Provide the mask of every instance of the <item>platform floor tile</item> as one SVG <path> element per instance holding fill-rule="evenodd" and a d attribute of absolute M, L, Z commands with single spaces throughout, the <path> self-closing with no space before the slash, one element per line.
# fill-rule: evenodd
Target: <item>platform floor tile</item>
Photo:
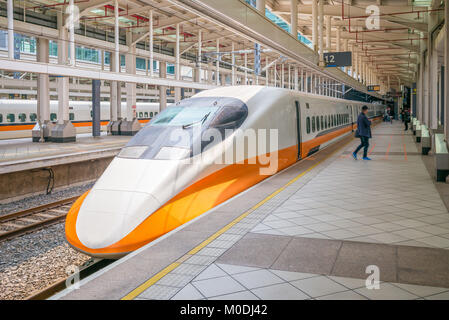
<path fill-rule="evenodd" d="M 355 142 L 339 157 L 320 172 L 314 178 L 292 195 L 273 212 L 251 230 L 255 233 L 317 238 L 329 239 L 348 240 L 372 243 L 381 243 L 440 248 L 449 248 L 449 214 L 423 162 L 410 133 L 403 134 L 398 124 L 389 127 L 385 124 L 381 124 L 374 131 L 373 139 L 371 143 L 372 161 L 354 161 L 349 155 L 357 143 Z"/>
<path fill-rule="evenodd" d="M 210 266 L 212 272 L 205 270 L 195 279 L 171 298 L 176 300 L 219 299 L 242 300 L 260 299 L 264 300 L 271 299 L 295 300 L 316 299 L 348 300 L 405 299 L 449 299 L 449 288 L 413 285 L 389 282 L 379 282 L 379 289 L 367 289 L 364 279 L 359 279 L 344 277 L 326 276 L 318 274 L 311 274 L 270 269 L 250 268 L 246 266 L 222 264 L 217 263 Z"/>

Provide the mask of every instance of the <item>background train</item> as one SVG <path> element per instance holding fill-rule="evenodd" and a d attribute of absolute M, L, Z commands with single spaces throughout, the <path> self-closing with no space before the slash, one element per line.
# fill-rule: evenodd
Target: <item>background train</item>
<path fill-rule="evenodd" d="M 195 218 L 268 177 L 347 135 L 351 134 L 363 103 L 302 93 L 285 89 L 259 86 L 233 86 L 204 91 L 170 106 L 164 110 L 134 136 L 111 163 L 93 187 L 76 201 L 67 215 L 66 226 L 66 238 L 75 249 L 93 256 L 115 258 L 135 250 L 168 232 Z M 276 132 L 277 143 L 260 149 L 262 138 L 256 134 L 256 141 L 245 143 L 239 148 L 235 141 L 244 137 L 247 131 Z M 368 104 L 370 119 L 381 119 L 384 109 L 384 105 Z M 222 161 L 228 152 L 233 155 L 231 161 Z M 255 146 L 259 146 L 254 153 L 249 151 Z M 211 130 L 215 135 L 209 137 Z M 264 162 L 267 157 L 272 161 Z"/>
<path fill-rule="evenodd" d="M 5 139 L 31 137 L 31 131 L 37 120 L 37 104 L 36 100 L 5 99 L 0 99 L 0 139 Z M 69 101 L 69 115 L 70 119 L 76 128 L 77 133 L 85 133 L 91 131 L 92 121 L 92 107 L 90 101 Z M 146 123 L 159 112 L 159 103 L 143 103 L 137 102 L 136 107 L 137 117 L 142 124 Z M 106 126 L 109 121 L 110 111 L 110 104 L 107 102 L 101 102 L 101 122 L 102 130 L 106 130 Z M 50 101 L 50 120 L 56 123 L 58 111 L 58 101 Z M 122 115 L 126 115 L 126 102 L 122 102 Z"/>

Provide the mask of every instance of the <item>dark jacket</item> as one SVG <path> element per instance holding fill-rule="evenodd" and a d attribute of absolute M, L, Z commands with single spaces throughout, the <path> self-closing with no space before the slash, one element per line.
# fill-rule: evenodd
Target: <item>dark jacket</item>
<path fill-rule="evenodd" d="M 406 123 L 410 122 L 410 112 L 408 111 L 404 111 L 403 117 L 405 122 L 408 122 Z"/>
<path fill-rule="evenodd" d="M 357 120 L 357 129 L 356 136 L 360 137 L 361 136 L 371 138 L 371 130 L 370 125 L 371 127 L 371 122 L 364 113 L 360 113 Z"/>

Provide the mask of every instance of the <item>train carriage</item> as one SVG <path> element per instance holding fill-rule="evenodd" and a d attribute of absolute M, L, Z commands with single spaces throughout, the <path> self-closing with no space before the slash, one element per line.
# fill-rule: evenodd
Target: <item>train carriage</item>
<path fill-rule="evenodd" d="M 0 99 L 0 139 L 24 138 L 31 137 L 31 131 L 35 125 L 37 120 L 37 104 L 36 100 Z M 86 133 L 91 132 L 92 122 L 92 105 L 90 101 L 69 101 L 69 117 L 76 129 L 78 133 Z M 159 112 L 159 103 L 142 103 L 138 102 L 136 105 L 136 115 L 140 123 L 145 124 Z M 109 102 L 100 102 L 101 113 L 101 129 L 105 130 L 110 118 L 110 106 Z M 55 123 L 58 121 L 58 101 L 51 100 L 50 103 L 50 120 Z M 126 103 L 122 101 L 122 115 L 126 115 Z"/>

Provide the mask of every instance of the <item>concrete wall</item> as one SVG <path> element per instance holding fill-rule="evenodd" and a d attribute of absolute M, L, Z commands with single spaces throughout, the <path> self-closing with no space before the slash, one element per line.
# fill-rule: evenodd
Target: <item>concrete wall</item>
<path fill-rule="evenodd" d="M 43 168 L 41 169 L 35 169 L 2 174 L 0 176 L 0 203 L 4 203 L 24 198 L 28 196 L 46 193 L 50 172 Z M 53 171 L 54 175 L 54 186 L 53 191 L 71 186 L 79 185 L 96 180 L 101 175 L 112 160 L 113 156 L 104 158 L 66 164 L 58 165 L 50 167 Z"/>

